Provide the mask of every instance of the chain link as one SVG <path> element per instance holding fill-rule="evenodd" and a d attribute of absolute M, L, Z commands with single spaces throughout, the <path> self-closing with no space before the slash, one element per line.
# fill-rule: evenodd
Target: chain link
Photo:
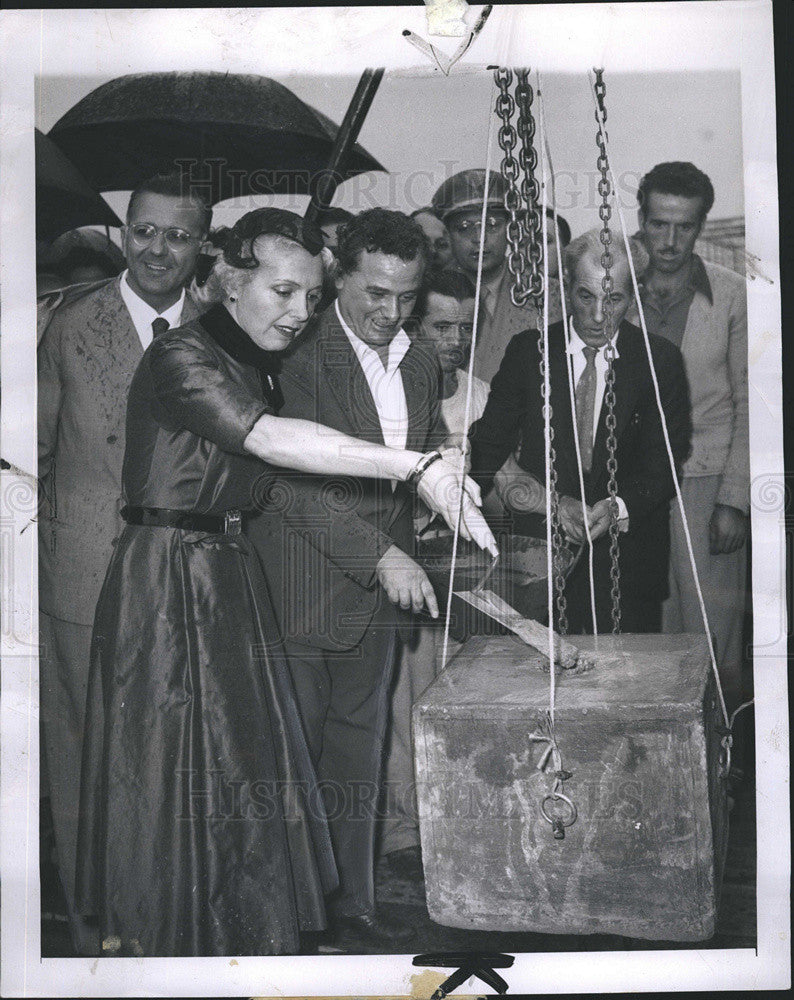
<path fill-rule="evenodd" d="M 548 421 L 550 437 L 549 460 L 549 487 L 553 576 L 558 632 L 564 636 L 568 632 L 567 603 L 565 592 L 565 569 L 571 554 L 561 527 L 551 402 L 545 389 L 546 357 L 543 336 L 543 284 L 542 261 L 543 256 L 542 223 L 538 206 L 540 191 L 536 175 L 537 155 L 534 145 L 535 123 L 532 112 L 533 92 L 528 80 L 529 69 L 518 70 L 515 100 L 508 90 L 513 80 L 513 72 L 505 67 L 495 70 L 495 81 L 500 90 L 495 108 L 503 123 L 499 133 L 499 143 L 505 154 L 502 164 L 502 173 L 506 181 L 505 207 L 510 217 L 507 230 L 509 248 L 508 267 L 514 279 L 511 297 L 515 305 L 522 305 L 531 297 L 536 307 L 539 335 L 539 363 L 543 401 L 543 418 Z M 522 144 L 517 163 L 512 153 L 517 141 L 516 132 L 511 120 L 517 104 L 519 112 L 517 125 Z M 519 187 L 517 183 L 519 168 L 523 176 Z"/>
<path fill-rule="evenodd" d="M 523 221 L 530 271 L 529 290 L 539 314 L 542 308 L 544 285 L 542 264 L 544 251 L 542 235 L 542 222 L 539 209 L 540 199 L 540 188 L 536 174 L 538 158 L 534 143 L 536 127 L 532 112 L 533 90 L 528 80 L 529 69 L 516 70 L 517 82 L 514 98 L 518 109 L 517 128 L 521 143 L 518 160 L 522 173 L 520 188 L 524 204 Z"/>
<path fill-rule="evenodd" d="M 515 101 L 509 89 L 513 81 L 513 72 L 508 68 L 497 68 L 494 75 L 499 91 L 496 101 L 495 110 L 502 123 L 498 133 L 498 143 L 504 154 L 501 165 L 501 173 L 505 180 L 504 206 L 508 216 L 506 232 L 509 251 L 507 256 L 508 268 L 512 277 L 511 299 L 516 306 L 523 306 L 530 297 L 530 290 L 526 256 L 523 251 L 524 233 L 521 215 L 521 194 L 518 183 L 519 173 L 519 163 L 513 152 L 518 142 L 516 130 L 512 123 L 515 107 Z"/>
<path fill-rule="evenodd" d="M 611 185 L 608 174 L 608 162 L 604 130 L 607 116 L 605 104 L 606 88 L 603 79 L 603 70 L 596 69 L 595 93 L 599 111 L 595 115 L 598 127 L 596 137 L 599 153 L 597 164 L 601 177 L 598 183 L 598 191 L 602 198 L 599 213 L 603 226 L 600 237 L 604 249 L 601 258 L 604 274 L 602 281 L 605 329 L 608 340 L 604 350 L 607 363 L 604 399 L 606 407 L 608 491 L 610 502 L 609 536 L 612 634 L 619 634 L 621 629 L 621 608 L 619 550 L 619 534 L 617 492 L 617 451 L 614 383 L 615 379 L 614 366 L 615 357 L 613 305 L 612 301 L 613 283 L 611 271 L 613 262 L 610 250 L 612 239 L 610 227 L 611 211 L 610 203 Z"/>

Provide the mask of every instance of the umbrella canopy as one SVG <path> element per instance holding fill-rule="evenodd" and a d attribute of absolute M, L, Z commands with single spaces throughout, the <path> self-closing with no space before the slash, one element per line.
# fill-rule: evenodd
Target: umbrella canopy
<path fill-rule="evenodd" d="M 70 254 L 83 250 L 106 257 L 109 263 L 119 272 L 125 268 L 126 264 L 124 255 L 120 248 L 104 233 L 90 229 L 75 229 L 63 233 L 56 239 L 37 256 L 37 263 L 41 266 L 51 266 L 56 267 L 69 258 Z"/>
<path fill-rule="evenodd" d="M 155 173 L 190 169 L 191 178 L 206 185 L 213 202 L 249 194 L 310 194 L 310 180 L 327 167 L 338 126 L 275 80 L 254 75 L 172 72 L 129 75 L 112 80 L 88 94 L 58 121 L 48 134 L 100 190 L 129 190 Z M 342 180 L 366 171 L 385 169 L 357 143 L 347 159 Z"/>
<path fill-rule="evenodd" d="M 122 226 L 121 221 L 65 154 L 46 135 L 35 129 L 36 194 L 36 235 L 39 240 L 49 242 L 68 230 L 87 225 Z"/>

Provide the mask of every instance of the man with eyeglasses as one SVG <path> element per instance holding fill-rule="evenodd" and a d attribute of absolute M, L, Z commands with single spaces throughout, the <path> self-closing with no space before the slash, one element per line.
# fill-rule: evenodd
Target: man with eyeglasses
<path fill-rule="evenodd" d="M 49 320 L 38 350 L 38 437 L 41 496 L 39 516 L 39 573 L 41 720 L 56 847 L 75 951 L 82 954 L 98 954 L 97 932 L 74 912 L 75 857 L 84 712 L 94 611 L 114 543 L 121 529 L 121 473 L 124 450 L 126 406 L 129 384 L 145 348 L 158 333 L 196 317 L 199 310 L 185 292 L 211 221 L 211 208 L 176 175 L 160 175 L 141 184 L 131 195 L 122 241 L 128 268 L 119 276 L 97 284 L 69 289 Z"/>
<path fill-rule="evenodd" d="M 489 173 L 485 221 L 485 235 L 482 244 L 481 308 L 479 312 L 474 361 L 474 374 L 489 384 L 498 369 L 508 343 L 517 332 L 538 326 L 536 310 L 530 302 L 522 306 L 515 306 L 511 299 L 512 276 L 507 265 L 507 213 L 504 207 L 505 182 L 498 170 Z M 455 264 L 475 282 L 479 268 L 483 201 L 485 197 L 486 173 L 481 169 L 471 169 L 454 174 L 442 183 L 432 198 L 432 207 L 448 229 Z M 559 282 L 556 276 L 556 249 L 553 244 L 554 226 L 551 220 L 548 227 L 552 238 L 547 247 L 549 258 L 549 323 L 558 322 L 561 318 Z M 567 222 L 558 216 L 558 227 L 563 247 L 571 237 Z"/>

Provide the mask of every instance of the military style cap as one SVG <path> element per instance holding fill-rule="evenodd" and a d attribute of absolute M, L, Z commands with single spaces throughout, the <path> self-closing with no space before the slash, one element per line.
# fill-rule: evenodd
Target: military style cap
<path fill-rule="evenodd" d="M 453 175 L 443 182 L 433 196 L 432 207 L 443 221 L 458 212 L 482 208 L 485 186 L 486 173 L 484 169 L 469 169 Z M 488 207 L 504 208 L 505 181 L 498 169 L 489 171 Z"/>

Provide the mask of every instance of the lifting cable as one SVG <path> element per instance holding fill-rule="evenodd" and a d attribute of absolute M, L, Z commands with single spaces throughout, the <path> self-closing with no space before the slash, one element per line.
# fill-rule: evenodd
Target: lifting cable
<path fill-rule="evenodd" d="M 553 574 L 552 563 L 555 554 L 552 548 L 552 502 L 559 504 L 554 476 L 551 420 L 552 416 L 550 373 L 550 352 L 548 314 L 549 286 L 547 241 L 548 225 L 547 207 L 548 197 L 548 173 L 551 169 L 538 74 L 537 92 L 539 113 L 539 137 L 541 173 L 540 196 L 543 274 L 543 302 L 541 316 L 543 336 L 544 422 L 546 481 L 548 603 L 549 673 L 550 677 L 549 706 L 546 723 L 540 730 L 530 735 L 530 740 L 546 741 L 546 748 L 537 765 L 538 770 L 544 771 L 550 762 L 554 782 L 552 789 L 541 801 L 540 810 L 543 818 L 551 824 L 554 839 L 561 840 L 565 838 L 565 828 L 576 821 L 578 812 L 575 803 L 564 793 L 564 782 L 573 775 L 565 770 L 555 732 L 556 676 L 554 655 L 553 596 L 556 581 Z M 557 813 L 550 813 L 545 806 L 548 801 L 564 802 L 570 812 L 565 820 Z M 556 523 L 559 531 L 559 509 Z M 555 243 L 559 242 L 555 228 Z M 556 206 L 554 222 L 556 228 Z"/>
<path fill-rule="evenodd" d="M 473 383 L 473 375 L 482 282 L 482 267 L 486 227 L 485 223 L 487 212 L 488 196 L 491 168 L 491 162 L 494 116 L 491 112 L 491 103 L 489 97 L 488 128 L 483 200 L 480 222 L 480 237 L 475 292 L 475 304 L 471 345 L 467 371 L 467 384 L 464 417 L 465 433 L 460 461 L 461 476 L 465 475 L 468 440 L 468 430 L 470 418 Z M 461 493 L 453 533 L 453 540 L 441 662 L 441 671 L 446 667 L 448 655 L 449 633 L 455 572 L 463 504 L 463 490 Z"/>
<path fill-rule="evenodd" d="M 583 470 L 579 437 L 575 430 L 575 421 L 576 407 L 572 356 L 567 348 L 570 342 L 566 299 L 563 275 L 562 249 L 560 245 L 554 169 L 546 126 L 545 111 L 545 98 L 542 92 L 539 71 L 537 77 L 537 94 L 542 128 L 543 144 L 550 179 L 551 203 L 555 230 L 555 248 L 558 267 L 558 276 L 568 378 L 570 408 L 574 429 L 573 435 L 584 526 L 588 550 L 588 567 L 589 587 L 593 634 L 597 641 L 598 632 L 595 600 L 594 561 L 593 543 L 587 516 Z M 545 183 L 547 175 L 543 173 L 544 191 L 543 214 L 546 215 Z"/>
<path fill-rule="evenodd" d="M 738 712 L 752 702 L 742 705 L 729 719 L 722 689 L 708 616 L 703 596 L 693 550 L 690 533 L 670 440 L 657 377 L 651 351 L 649 337 L 640 295 L 639 287 L 619 197 L 615 199 L 628 260 L 632 283 L 642 332 L 669 462 L 672 474 L 690 562 L 710 655 L 711 665 L 725 729 L 722 735 L 722 745 L 726 752 L 725 774 L 730 770 L 731 726 Z M 602 132 L 613 189 L 616 185 L 611 159 L 608 154 L 608 139 L 594 86 L 591 79 L 591 89 L 595 103 L 596 117 Z"/>

